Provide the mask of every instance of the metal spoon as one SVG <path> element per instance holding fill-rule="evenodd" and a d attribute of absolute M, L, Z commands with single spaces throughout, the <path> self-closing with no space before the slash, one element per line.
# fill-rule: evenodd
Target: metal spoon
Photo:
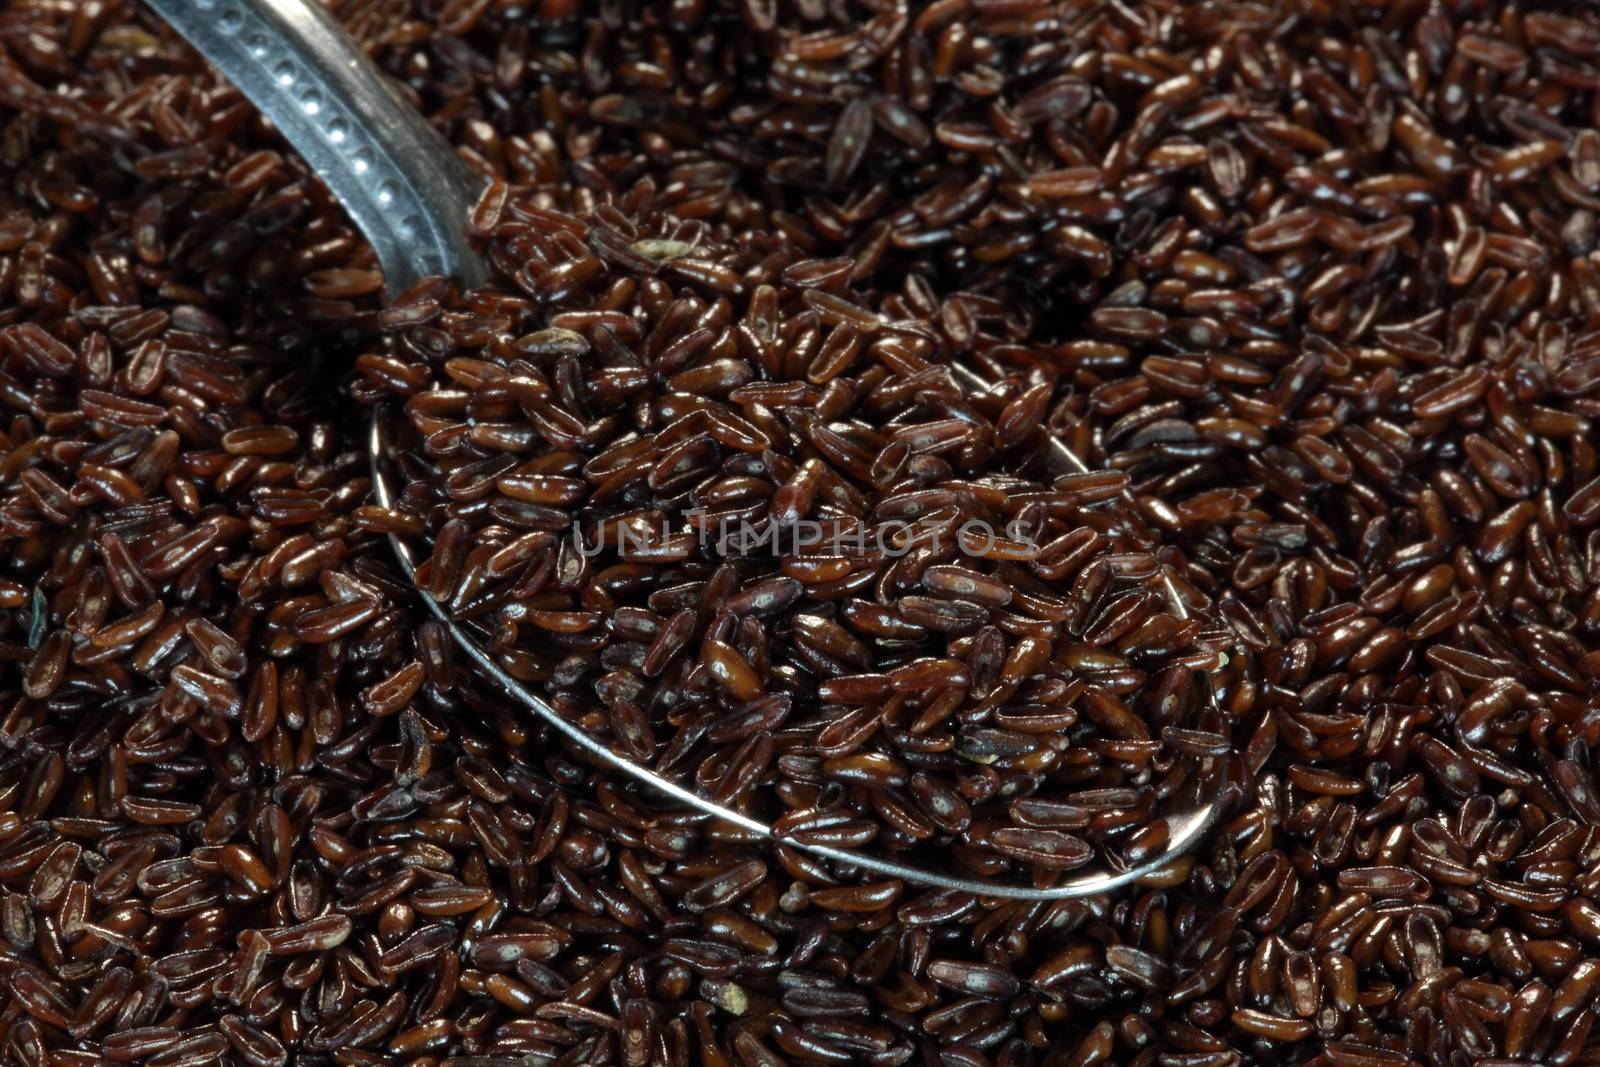
<path fill-rule="evenodd" d="M 243 92 L 275 125 L 329 187 L 373 247 L 392 293 L 430 276 L 446 276 L 468 290 L 486 282 L 487 269 L 465 238 L 464 223 L 482 185 L 448 144 L 402 96 L 316 0 L 149 0 L 150 6 Z M 1167 817 L 1167 847 L 1140 862 L 1083 869 L 1060 883 L 1042 888 L 958 877 L 851 850 L 811 844 L 783 837 L 769 824 L 711 800 L 618 755 L 560 715 L 537 694 L 512 677 L 430 596 L 420 598 L 482 672 L 595 760 L 696 809 L 749 831 L 874 875 L 995 898 L 1051 900 L 1095 895 L 1157 874 L 1198 843 L 1220 814 L 1227 773 L 1227 758 L 1201 759 L 1187 789 L 1208 796 L 1183 815 Z M 387 508 L 394 500 L 384 419 L 375 408 L 368 436 L 376 501 Z M 1047 447 L 1056 473 L 1088 473 L 1087 465 L 1062 441 L 1051 436 Z M 968 366 L 952 366 L 962 386 L 979 395 L 992 387 Z M 394 552 L 409 577 L 416 568 L 410 547 L 391 536 Z M 1174 615 L 1188 615 L 1169 575 L 1162 576 Z M 1201 671 L 1196 678 L 1212 718 L 1217 714 L 1209 677 Z"/>

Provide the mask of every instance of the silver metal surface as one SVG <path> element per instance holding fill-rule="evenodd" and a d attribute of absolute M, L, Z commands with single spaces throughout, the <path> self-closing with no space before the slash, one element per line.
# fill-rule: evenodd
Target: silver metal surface
<path fill-rule="evenodd" d="M 243 91 L 275 124 L 333 191 L 375 249 L 392 294 L 429 275 L 446 275 L 469 289 L 484 282 L 484 265 L 465 240 L 464 225 L 479 184 L 443 139 L 406 102 L 315 0 L 148 0 L 153 8 Z M 539 696 L 512 677 L 431 596 L 418 596 L 484 674 L 597 761 L 707 815 L 863 872 L 991 898 L 1050 900 L 1096 895 L 1156 874 L 1197 844 L 1218 818 L 1227 777 L 1227 759 L 1202 759 L 1184 789 L 1209 797 L 1185 814 L 1166 816 L 1170 839 L 1165 850 L 1135 865 L 1086 869 L 1043 889 L 957 877 L 860 852 L 785 840 L 767 823 L 709 799 L 620 756 L 564 718 Z M 368 441 L 376 502 L 387 508 L 396 500 L 382 408 L 374 408 Z M 1049 446 L 1056 473 L 1087 473 L 1090 468 L 1059 439 L 1051 436 Z M 954 367 L 963 388 L 980 393 L 991 387 L 969 367 Z M 392 549 L 410 579 L 416 563 L 409 546 L 391 536 Z M 1174 613 L 1186 617 L 1185 607 L 1169 575 L 1162 575 Z M 1214 716 L 1216 706 L 1209 676 L 1197 673 L 1202 698 Z"/>
<path fill-rule="evenodd" d="M 484 283 L 485 267 L 466 239 L 465 222 L 482 184 L 445 141 L 403 97 L 316 0 L 149 0 L 150 6 L 264 113 L 327 185 L 374 248 L 393 295 L 424 277 L 444 275 L 471 289 Z"/>

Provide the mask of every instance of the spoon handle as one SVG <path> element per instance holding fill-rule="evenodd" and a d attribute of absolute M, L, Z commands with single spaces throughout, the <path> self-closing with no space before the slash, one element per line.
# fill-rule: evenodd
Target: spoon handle
<path fill-rule="evenodd" d="M 425 276 L 444 275 L 469 288 L 483 284 L 485 268 L 465 237 L 466 219 L 482 184 L 437 131 L 406 101 L 373 62 L 316 0 L 150 0 L 150 6 L 265 114 L 331 190 L 374 249 L 393 295 Z"/>

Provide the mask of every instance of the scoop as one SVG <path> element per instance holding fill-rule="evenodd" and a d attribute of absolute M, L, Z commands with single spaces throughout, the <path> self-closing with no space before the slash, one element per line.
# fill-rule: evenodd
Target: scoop
<path fill-rule="evenodd" d="M 444 276 L 468 290 L 485 284 L 488 270 L 465 236 L 465 222 L 483 183 L 315 0 L 149 0 L 149 5 L 264 113 L 328 186 L 373 247 L 391 292 L 399 292 L 425 277 Z M 750 832 L 873 875 L 993 898 L 1055 900 L 1095 895 L 1157 875 L 1200 841 L 1221 813 L 1228 759 L 1202 756 L 1184 788 L 1194 805 L 1180 815 L 1164 815 L 1169 835 L 1164 849 L 1131 865 L 1104 851 L 1101 865 L 1082 868 L 1055 885 L 1041 887 L 965 878 L 916 867 L 864 851 L 813 844 L 783 836 L 769 824 L 702 796 L 618 754 L 558 714 L 543 698 L 507 673 L 431 596 L 418 595 L 463 651 L 493 681 L 598 762 L 691 807 Z M 396 496 L 386 460 L 389 454 L 382 411 L 374 407 L 368 438 L 376 503 L 388 508 Z M 1063 441 L 1053 436 L 1046 442 L 1054 474 L 1083 474 L 1090 469 Z M 963 388 L 979 395 L 992 387 L 971 367 L 958 363 L 951 369 Z M 1198 671 L 1197 685 L 1208 719 L 1220 718 L 1210 677 Z M 391 535 L 395 556 L 409 578 L 416 569 L 411 548 Z M 1175 616 L 1188 617 L 1183 601 L 1169 574 L 1161 576 Z"/>

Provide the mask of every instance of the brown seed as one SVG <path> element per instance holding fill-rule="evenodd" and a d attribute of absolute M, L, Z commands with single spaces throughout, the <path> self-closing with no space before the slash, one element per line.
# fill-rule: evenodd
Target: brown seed
<path fill-rule="evenodd" d="M 468 295 L 435 278 L 390 295 L 349 218 L 189 50 L 118 7 L 26 4 L 6 32 L 4 157 L 14 198 L 1 207 L 0 654 L 15 669 L 0 729 L 0 862 L 8 1059 L 21 1063 L 553 1062 L 1230 1064 L 1288 1057 L 1342 1064 L 1583 1062 L 1594 1013 L 1592 634 L 1596 620 L 1596 238 L 1595 29 L 1581 12 L 1411 4 L 1369 18 L 1286 5 L 1068 11 L 1020 0 L 884 5 L 677 4 L 664 11 L 452 1 L 405 11 L 347 3 L 336 12 L 486 182 L 468 225 L 494 280 Z M 417 583 L 572 727 L 789 833 L 781 847 L 633 793 L 476 677 L 385 556 L 390 533 L 434 547 Z M 1182 860 L 1100 901 L 1018 905 L 886 880 L 798 847 L 825 842 L 966 876 L 1045 886 L 1078 854 L 1131 862 L 1159 850 L 1227 763 L 1226 815 Z M 398 498 L 369 504 L 362 405 L 388 403 Z M 277 956 L 267 936 L 342 918 L 343 943 Z M 1047 429 L 1097 473 L 1062 474 Z M 664 534 L 624 553 L 620 531 Z"/>

